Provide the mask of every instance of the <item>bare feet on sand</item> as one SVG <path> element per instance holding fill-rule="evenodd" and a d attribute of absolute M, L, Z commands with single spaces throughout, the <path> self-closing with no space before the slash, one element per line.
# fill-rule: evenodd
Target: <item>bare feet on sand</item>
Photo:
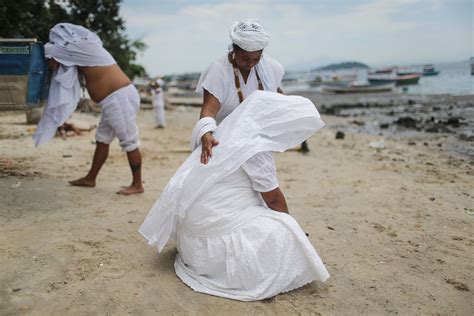
<path fill-rule="evenodd" d="M 143 193 L 144 191 L 144 189 L 142 185 L 138 186 L 132 185 L 129 186 L 124 188 L 117 192 L 117 194 L 125 195 L 129 195 Z"/>
<path fill-rule="evenodd" d="M 86 179 L 85 177 L 75 180 L 71 181 L 69 181 L 69 184 L 75 186 L 91 187 L 95 187 L 96 184 L 95 181 Z"/>

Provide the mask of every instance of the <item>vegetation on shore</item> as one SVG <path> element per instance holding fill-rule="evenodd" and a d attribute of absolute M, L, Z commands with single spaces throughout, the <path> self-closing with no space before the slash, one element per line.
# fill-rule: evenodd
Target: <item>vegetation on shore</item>
<path fill-rule="evenodd" d="M 20 0 L 8 0 L 2 2 L 0 9 L 0 37 L 9 38 L 36 38 L 44 43 L 48 42 L 49 31 L 56 23 L 65 22 L 81 25 L 97 33 L 103 42 L 106 49 L 111 53 L 125 73 L 132 78 L 136 76 L 146 76 L 146 71 L 143 66 L 135 63 L 138 54 L 146 49 L 146 44 L 140 40 L 131 40 L 125 33 L 125 23 L 119 14 L 121 0 L 71 0 L 59 5 L 54 0 L 42 1 Z"/>

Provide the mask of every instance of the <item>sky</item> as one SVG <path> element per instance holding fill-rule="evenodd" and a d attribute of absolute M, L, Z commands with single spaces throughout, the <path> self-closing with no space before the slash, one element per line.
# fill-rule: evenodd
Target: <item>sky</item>
<path fill-rule="evenodd" d="M 230 43 L 229 29 L 234 21 L 249 18 L 258 19 L 270 36 L 270 43 L 264 52 L 278 60 L 287 70 L 301 70 L 343 61 L 359 61 L 374 67 L 393 65 L 407 65 L 468 60 L 474 53 L 474 0 L 287 0 L 219 1 L 207 0 L 123 0 L 120 13 L 125 21 L 127 35 L 132 39 L 141 39 L 149 48 L 138 57 L 138 63 L 142 64 L 151 76 L 203 71 L 212 61 L 225 54 Z"/>

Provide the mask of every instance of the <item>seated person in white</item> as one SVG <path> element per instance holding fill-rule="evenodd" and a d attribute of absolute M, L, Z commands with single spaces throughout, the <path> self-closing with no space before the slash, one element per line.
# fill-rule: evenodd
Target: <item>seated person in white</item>
<path fill-rule="evenodd" d="M 307 99 L 296 96 L 286 96 L 273 92 L 255 91 L 216 128 L 214 135 L 220 144 L 214 148 L 213 158 L 206 164 L 200 163 L 201 147 L 197 147 L 172 178 L 140 228 L 140 233 L 161 252 L 170 237 L 177 241 L 178 254 L 175 260 L 175 270 L 180 279 L 195 291 L 237 300 L 249 301 L 265 299 L 300 287 L 315 280 L 324 281 L 330 276 L 319 256 L 298 224 L 288 212 L 283 194 L 278 187 L 274 162 L 270 151 L 282 152 L 301 143 L 324 125 L 314 105 Z"/>

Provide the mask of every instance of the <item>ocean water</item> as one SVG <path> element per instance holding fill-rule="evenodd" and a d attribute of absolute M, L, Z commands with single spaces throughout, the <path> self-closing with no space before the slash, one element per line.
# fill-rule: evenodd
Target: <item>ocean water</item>
<path fill-rule="evenodd" d="M 470 73 L 470 64 L 468 60 L 463 62 L 458 62 L 438 64 L 434 64 L 435 68 L 441 72 L 435 76 L 422 76 L 417 84 L 399 87 L 395 88 L 395 92 L 402 94 L 423 94 L 427 95 L 436 94 L 467 95 L 474 95 L 474 77 Z M 291 93 L 297 91 L 312 91 L 317 92 L 321 91 L 319 87 L 312 87 L 305 82 L 315 76 L 307 73 L 294 74 L 290 75 L 298 80 L 290 82 L 283 82 L 283 89 L 285 93 Z M 421 70 L 421 66 L 412 68 Z"/>
<path fill-rule="evenodd" d="M 407 93 L 424 94 L 441 94 L 464 95 L 474 94 L 474 77 L 470 73 L 470 65 L 468 61 L 464 62 L 434 65 L 436 69 L 440 70 L 439 74 L 435 76 L 422 76 L 417 85 L 411 85 L 407 86 L 408 90 Z"/>

